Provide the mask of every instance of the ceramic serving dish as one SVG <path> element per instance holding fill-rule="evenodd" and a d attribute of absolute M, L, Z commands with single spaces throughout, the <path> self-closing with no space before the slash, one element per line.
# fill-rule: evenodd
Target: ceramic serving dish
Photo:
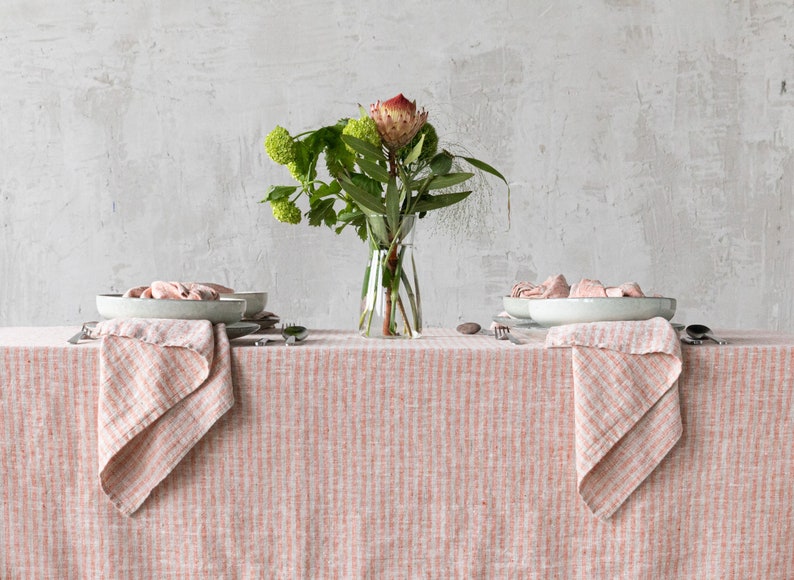
<path fill-rule="evenodd" d="M 521 319 L 529 319 L 545 327 L 585 322 L 633 320 L 646 320 L 659 316 L 669 320 L 674 316 L 676 309 L 676 299 L 661 297 L 571 298 L 530 299 L 509 297 L 505 296 L 503 300 L 504 308 L 509 315 Z"/>
<path fill-rule="evenodd" d="M 241 321 L 246 308 L 246 300 L 234 298 L 222 298 L 218 300 L 180 300 L 158 299 L 126 298 L 119 294 L 101 294 L 96 296 L 96 304 L 99 315 L 106 319 L 117 318 L 147 318 L 170 319 L 208 320 L 214 323 L 232 324 Z"/>
<path fill-rule="evenodd" d="M 246 301 L 246 305 L 243 317 L 246 318 L 250 318 L 264 311 L 267 304 L 268 296 L 268 292 L 254 291 L 243 292 L 225 293 L 221 294 L 221 299 L 242 299 Z"/>

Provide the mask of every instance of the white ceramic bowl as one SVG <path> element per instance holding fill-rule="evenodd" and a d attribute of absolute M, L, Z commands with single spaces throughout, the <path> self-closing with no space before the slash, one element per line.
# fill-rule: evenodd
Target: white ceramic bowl
<path fill-rule="evenodd" d="M 577 298 L 561 298 L 539 299 L 517 298 L 505 296 L 503 300 L 504 307 L 508 314 L 516 318 L 532 320 L 545 327 L 584 322 L 635 320 L 646 320 L 659 316 L 669 320 L 674 316 L 676 309 L 676 300 L 672 298 L 657 297 Z"/>
<path fill-rule="evenodd" d="M 246 302 L 246 307 L 244 313 L 244 318 L 250 318 L 259 313 L 265 310 L 268 298 L 268 293 L 259 291 L 252 291 L 248 292 L 225 293 L 221 294 L 221 299 L 244 299 Z"/>
<path fill-rule="evenodd" d="M 96 304 L 99 315 L 106 319 L 119 318 L 146 318 L 171 319 L 209 320 L 213 323 L 223 322 L 229 325 L 238 322 L 242 319 L 246 306 L 245 299 L 192 300 L 125 298 L 118 294 L 102 294 L 96 296 Z"/>

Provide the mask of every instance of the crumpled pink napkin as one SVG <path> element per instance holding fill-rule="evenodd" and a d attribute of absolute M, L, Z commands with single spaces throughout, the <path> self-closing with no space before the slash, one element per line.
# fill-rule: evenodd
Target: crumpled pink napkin
<path fill-rule="evenodd" d="M 213 325 L 207 320 L 168 320 L 114 319 L 98 323 L 91 335 L 102 338 L 98 416 L 98 441 L 99 473 L 102 489 L 124 515 L 130 515 L 138 509 L 154 489 L 224 413 L 233 406 L 230 344 L 223 324 Z"/>
<path fill-rule="evenodd" d="M 579 493 L 592 512 L 601 519 L 608 519 L 659 464 L 680 438 L 682 429 L 677 382 L 682 366 L 680 345 L 677 334 L 663 317 L 644 321 L 604 322 L 565 325 L 551 328 L 547 335 L 545 347 L 572 347 L 574 383 L 576 464 Z"/>

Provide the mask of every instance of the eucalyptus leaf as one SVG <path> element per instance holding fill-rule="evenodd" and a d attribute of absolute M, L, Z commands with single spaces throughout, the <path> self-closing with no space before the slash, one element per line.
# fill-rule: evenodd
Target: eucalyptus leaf
<path fill-rule="evenodd" d="M 365 213 L 386 214 L 386 209 L 385 204 L 381 203 L 380 198 L 373 195 L 371 193 L 355 184 L 347 178 L 341 178 L 340 183 L 343 189 L 358 206 Z"/>
<path fill-rule="evenodd" d="M 420 197 L 427 192 L 429 185 L 435 176 L 432 173 L 420 180 L 412 180 L 408 182 L 408 188 L 412 191 L 416 191 L 416 197 Z"/>
<path fill-rule="evenodd" d="M 351 173 L 348 177 L 351 182 L 357 186 L 368 192 L 373 196 L 380 199 L 383 192 L 383 185 L 381 182 L 377 181 L 362 173 Z"/>
<path fill-rule="evenodd" d="M 471 194 L 471 191 L 465 191 L 434 195 L 425 195 L 417 202 L 413 209 L 417 213 L 421 213 L 453 205 L 463 200 Z"/>
<path fill-rule="evenodd" d="M 372 160 L 385 162 L 386 159 L 381 148 L 375 146 L 370 143 L 352 136 L 350 135 L 342 135 L 341 138 L 344 142 L 346 144 L 357 153 Z"/>
<path fill-rule="evenodd" d="M 385 216 L 381 215 L 372 215 L 367 218 L 367 225 L 369 233 L 375 243 L 381 246 L 388 246 L 391 242 Z"/>
<path fill-rule="evenodd" d="M 503 181 L 507 187 L 507 204 L 508 224 L 508 228 L 510 227 L 511 215 L 511 192 L 509 184 L 503 174 L 488 164 L 480 160 L 475 158 L 462 156 L 461 158 L 465 160 L 476 168 L 486 172 L 497 177 Z"/>
<path fill-rule="evenodd" d="M 370 177 L 384 183 L 388 183 L 391 176 L 386 168 L 378 162 L 374 162 L 364 157 L 359 157 L 357 160 L 359 167 Z"/>
<path fill-rule="evenodd" d="M 506 184 L 508 183 L 504 175 L 490 165 L 476 158 L 460 156 L 460 157 L 469 163 L 476 168 L 491 174 L 499 178 Z"/>
<path fill-rule="evenodd" d="M 473 177 L 474 173 L 464 172 L 457 172 L 455 173 L 449 173 L 445 175 L 437 175 L 433 177 L 427 187 L 427 190 L 434 190 L 454 186 L 462 183 Z"/>

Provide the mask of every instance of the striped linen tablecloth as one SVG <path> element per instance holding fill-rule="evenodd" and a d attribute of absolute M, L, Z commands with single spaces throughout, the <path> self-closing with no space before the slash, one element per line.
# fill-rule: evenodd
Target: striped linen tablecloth
<path fill-rule="evenodd" d="M 417 341 L 365 340 L 350 332 L 315 330 L 304 345 L 254 347 L 255 336 L 230 341 L 234 402 L 130 517 L 123 515 L 103 493 L 98 477 L 97 411 L 100 392 L 100 348 L 99 341 L 65 344 L 77 328 L 0 328 L 0 579 L 334 578 L 517 578 L 608 579 L 791 578 L 794 564 L 794 337 L 768 332 L 720 331 L 731 345 L 682 346 L 678 390 L 682 430 L 678 442 L 608 519 L 597 518 L 578 493 L 573 348 L 545 348 L 546 332 L 524 332 L 522 347 L 484 336 L 461 336 L 450 330 L 430 330 Z"/>

